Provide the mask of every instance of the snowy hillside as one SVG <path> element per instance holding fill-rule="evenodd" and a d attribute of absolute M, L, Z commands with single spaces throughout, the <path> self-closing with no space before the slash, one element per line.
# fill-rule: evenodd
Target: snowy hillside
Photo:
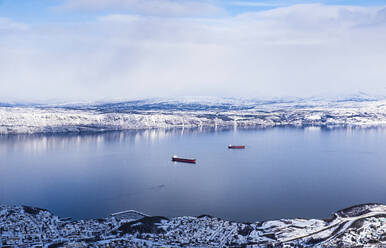
<path fill-rule="evenodd" d="M 178 217 L 170 219 L 163 217 L 154 217 L 142 215 L 135 211 L 129 211 L 125 214 L 118 214 L 102 219 L 73 221 L 63 220 L 46 210 L 24 206 L 0 206 L 0 245 L 6 247 L 321 247 L 386 247 L 386 206 L 378 204 L 366 204 L 349 208 L 336 212 L 332 218 L 327 220 L 313 219 L 286 219 L 256 222 L 252 223 L 240 223 L 204 215 L 197 217 Z"/>
<path fill-rule="evenodd" d="M 4 104 L 0 105 L 0 134 L 27 133 L 89 132 L 159 128 L 199 128 L 246 127 L 301 126 L 323 126 L 327 127 L 348 126 L 380 126 L 386 124 L 386 100 L 367 97 L 353 97 L 342 99 L 301 99 L 297 98 L 289 99 L 252 100 L 225 98 L 206 98 L 156 99 L 132 101 L 88 104 L 34 105 L 26 105 Z"/>

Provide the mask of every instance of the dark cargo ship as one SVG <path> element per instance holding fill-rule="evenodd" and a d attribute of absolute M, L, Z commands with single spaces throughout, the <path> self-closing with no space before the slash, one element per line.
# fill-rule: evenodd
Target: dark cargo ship
<path fill-rule="evenodd" d="M 243 145 L 228 145 L 228 149 L 245 149 L 245 146 Z"/>
<path fill-rule="evenodd" d="M 174 155 L 172 158 L 172 161 L 175 162 L 179 162 L 190 163 L 194 163 L 194 164 L 196 163 L 196 159 L 184 158 L 180 158 Z"/>

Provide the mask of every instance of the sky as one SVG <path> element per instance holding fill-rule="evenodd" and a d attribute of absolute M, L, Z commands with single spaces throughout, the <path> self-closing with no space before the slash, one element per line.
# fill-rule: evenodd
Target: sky
<path fill-rule="evenodd" d="M 293 96 L 305 97 L 363 93 L 386 94 L 386 0 L 328 0 L 312 1 L 290 0 L 79 0 L 0 0 L 0 101 L 89 101 L 184 96 L 203 96 L 260 98 Z"/>

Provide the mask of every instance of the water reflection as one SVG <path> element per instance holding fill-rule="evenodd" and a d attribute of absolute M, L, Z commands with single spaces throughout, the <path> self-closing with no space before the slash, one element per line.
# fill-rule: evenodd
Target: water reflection
<path fill-rule="evenodd" d="M 95 145 L 99 146 L 110 143 L 134 143 L 147 142 L 154 143 L 167 137 L 174 136 L 194 135 L 199 133 L 224 131 L 228 131 L 232 130 L 235 135 L 238 131 L 238 127 L 236 123 L 234 126 L 227 128 L 207 128 L 187 129 L 183 128 L 171 129 L 158 129 L 127 131 L 106 132 L 102 133 L 74 134 L 59 134 L 49 135 L 43 134 L 7 135 L 0 135 L 0 154 L 4 155 L 11 152 L 43 153 L 49 151 L 53 151 L 67 147 L 72 147 L 72 149 L 77 149 L 81 146 Z M 332 134 L 335 132 L 343 133 L 347 136 L 361 134 L 368 136 L 386 135 L 386 128 L 380 127 L 368 127 L 364 128 L 360 127 L 330 128 L 315 126 L 309 126 L 302 128 L 296 128 L 296 130 L 302 130 L 306 133 L 317 133 Z M 241 131 L 263 131 L 272 128 L 247 128 L 243 127 Z M 295 129 L 292 127 L 278 127 L 275 129 Z"/>
<path fill-rule="evenodd" d="M 43 153 L 49 151 L 53 151 L 70 147 L 73 149 L 77 149 L 82 146 L 87 146 L 91 145 L 99 146 L 110 143 L 129 143 L 148 142 L 153 143 L 169 136 L 181 135 L 180 136 L 193 134 L 207 131 L 210 132 L 210 130 L 196 129 L 189 129 L 185 130 L 183 129 L 171 129 L 167 130 L 163 129 L 157 129 L 133 131 L 124 131 L 99 133 L 79 134 L 61 134 L 51 135 L 37 134 L 33 135 L 29 134 L 23 135 L 0 135 L 0 153 L 5 154 L 13 152 Z"/>
<path fill-rule="evenodd" d="M 190 129 L 148 130 L 75 135 L 20 135 L 0 136 L 0 204 L 26 204 L 47 208 L 62 216 L 81 218 L 99 217 L 125 209 L 136 209 L 155 215 L 173 216 L 178 215 L 199 215 L 205 213 L 236 220 L 249 221 L 274 218 L 299 217 L 327 217 L 330 212 L 350 205 L 368 202 L 385 202 L 386 189 L 385 166 L 386 129 L 380 128 L 344 128 L 334 129 L 319 127 L 308 127 L 301 129 L 287 127 L 260 129 L 246 129 L 233 126 L 228 129 Z M 197 166 L 173 164 L 170 159 L 173 154 L 197 158 Z M 230 151 L 226 146 L 230 144 L 246 144 L 247 149 Z"/>

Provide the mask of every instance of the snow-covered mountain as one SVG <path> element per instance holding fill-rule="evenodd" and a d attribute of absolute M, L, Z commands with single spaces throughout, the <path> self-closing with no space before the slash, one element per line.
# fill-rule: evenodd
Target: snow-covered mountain
<path fill-rule="evenodd" d="M 381 126 L 386 124 L 386 98 L 372 97 L 365 95 L 358 95 L 344 98 L 311 98 L 307 99 L 297 98 L 256 99 L 218 98 L 199 97 L 195 98 L 151 99 L 131 101 L 88 103 L 54 104 L 16 104 L 4 103 L 0 104 L 0 134 L 29 133 L 87 132 L 160 128 L 212 128 L 242 127 L 305 126 L 321 126 L 326 127 L 349 126 Z"/>

